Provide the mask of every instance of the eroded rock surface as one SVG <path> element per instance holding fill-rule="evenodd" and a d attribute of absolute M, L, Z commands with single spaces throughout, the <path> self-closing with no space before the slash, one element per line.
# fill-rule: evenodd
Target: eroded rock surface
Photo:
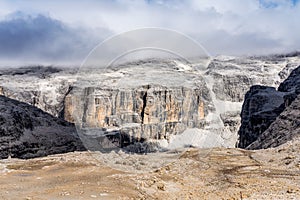
<path fill-rule="evenodd" d="M 0 96 L 0 150 L 0 157 L 1 159 L 9 157 L 26 158 L 30 158 L 44 156 L 51 154 L 62 153 L 79 150 L 84 150 L 84 148 L 76 133 L 74 125 L 62 119 L 58 119 L 31 105 L 7 98 L 8 97 Z"/>
<path fill-rule="evenodd" d="M 136 140 L 147 139 L 167 139 L 171 135 L 175 135 L 183 132 L 186 128 L 191 127 L 203 128 L 208 122 L 204 119 L 212 110 L 211 101 L 209 97 L 207 89 L 195 89 L 179 87 L 177 88 L 168 88 L 160 86 L 150 85 L 136 87 L 135 88 L 123 90 L 122 89 L 108 90 L 97 88 L 89 88 L 84 97 L 86 109 L 80 109 L 84 112 L 82 118 L 82 126 L 92 128 L 100 127 L 107 128 L 119 128 L 120 130 L 131 129 L 132 132 L 131 137 Z M 92 99 L 87 97 L 92 95 Z"/>
<path fill-rule="evenodd" d="M 298 96 L 291 104 L 291 105 L 287 107 L 265 131 L 259 135 L 255 141 L 248 146 L 247 145 L 247 149 L 264 149 L 272 147 L 275 147 L 285 143 L 289 141 L 299 139 L 300 133 L 300 96 Z"/>
<path fill-rule="evenodd" d="M 221 142 L 214 142 L 211 146 L 234 146 L 238 137 L 237 132 L 240 126 L 240 120 L 239 113 L 241 109 L 245 94 L 252 85 L 259 84 L 277 87 L 282 80 L 286 78 L 300 60 L 298 55 L 287 55 L 285 56 L 255 57 L 238 58 L 219 56 L 213 59 L 207 69 L 203 68 L 205 61 L 190 63 L 180 62 L 176 60 L 162 60 L 156 59 L 127 63 L 107 69 L 92 71 L 80 69 L 78 74 L 76 69 L 37 68 L 25 68 L 13 70 L 2 70 L 0 78 L 0 93 L 8 97 L 31 104 L 53 115 L 71 122 L 80 122 L 82 127 L 99 128 L 104 128 L 105 132 L 122 134 L 128 133 L 129 141 L 139 140 L 143 137 L 167 140 L 172 136 L 177 135 L 189 128 L 199 128 L 198 133 L 206 136 L 209 132 L 218 134 L 222 138 Z M 198 146 L 203 146 L 203 141 Z"/>
<path fill-rule="evenodd" d="M 276 119 L 279 114 L 283 111 L 283 107 L 280 106 L 284 103 L 284 93 L 278 91 L 272 87 L 262 86 L 256 85 L 258 86 L 252 86 L 250 90 L 246 95 L 241 114 L 242 122 L 241 126 L 238 133 L 240 137 L 239 138 L 238 147 L 243 148 L 247 147 L 249 145 L 257 139 Z"/>
<path fill-rule="evenodd" d="M 0 196 L 4 199 L 55 199 L 59 200 L 72 199 L 178 199 L 246 199 L 250 200 L 265 199 L 283 200 L 300 198 L 300 192 L 299 188 L 300 178 L 299 170 L 300 164 L 299 152 L 300 148 L 299 143 L 266 150 L 252 151 L 224 148 L 202 149 L 191 148 L 181 153 L 179 157 L 173 152 L 143 155 L 139 154 L 127 154 L 121 152 L 105 154 L 107 159 L 94 159 L 100 156 L 98 152 L 80 152 L 63 154 L 27 160 L 10 159 L 12 160 L 0 160 Z M 168 164 L 159 165 L 164 162 Z M 23 188 L 17 191 L 16 188 Z"/>
<path fill-rule="evenodd" d="M 19 101 L 24 102 L 39 108 L 48 113 L 56 117 L 60 117 L 64 108 L 65 97 L 70 90 L 71 85 L 75 79 L 75 75 L 76 71 L 69 69 L 64 69 L 51 67 L 37 66 L 35 67 L 25 67 L 14 69 L 8 69 L 0 70 L 0 94 L 5 96 Z"/>
<path fill-rule="evenodd" d="M 276 89 L 263 86 L 253 86 L 246 96 L 241 116 L 242 118 L 242 124 L 239 131 L 240 138 L 239 139 L 238 147 L 252 149 L 256 149 L 274 147 L 283 144 L 288 141 L 296 138 L 300 135 L 298 131 L 299 125 L 299 113 L 300 75 L 300 67 L 299 67 L 292 71 L 289 77 L 281 83 L 277 91 Z"/>

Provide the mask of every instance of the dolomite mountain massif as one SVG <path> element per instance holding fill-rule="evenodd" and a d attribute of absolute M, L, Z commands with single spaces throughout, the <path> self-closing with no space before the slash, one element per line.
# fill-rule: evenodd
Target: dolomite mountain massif
<path fill-rule="evenodd" d="M 241 148 L 261 148 L 278 145 L 266 145 L 256 144 L 268 137 L 274 125 L 272 123 L 279 114 L 284 119 L 284 113 L 294 105 L 291 100 L 297 99 L 293 93 L 295 86 L 289 86 L 292 75 L 288 76 L 300 64 L 300 56 L 296 53 L 294 54 L 239 58 L 222 56 L 214 57 L 206 68 L 208 61 L 204 59 L 197 62 L 189 63 L 179 60 L 148 59 L 143 61 L 130 62 L 112 67 L 95 69 L 91 70 L 86 68 L 77 69 L 71 68 L 47 67 L 27 67 L 11 69 L 2 69 L 0 73 L 0 92 L 3 96 L 35 106 L 56 118 L 70 122 L 75 122 L 80 134 L 92 139 L 83 143 L 90 148 L 96 147 L 99 140 L 107 149 L 112 144 L 104 145 L 106 139 L 120 147 L 127 147 L 138 142 L 156 142 L 160 148 L 169 149 L 189 146 L 204 147 L 235 147 L 236 143 Z M 264 107 L 256 97 L 256 90 L 267 95 L 261 95 L 262 102 L 268 102 L 267 97 L 271 98 L 269 105 Z M 256 118 L 261 113 L 267 115 L 269 120 Z M 278 91 L 265 86 L 279 87 Z M 74 126 L 69 124 L 70 129 L 74 130 Z M 253 107 L 256 100 L 258 105 Z M 256 108 L 264 112 L 257 112 Z M 1 128 L 7 125 L 2 123 Z M 14 155 L 21 158 L 23 155 Z M 247 92 L 244 105 L 244 97 Z M 254 95 L 254 101 L 250 100 Z"/>

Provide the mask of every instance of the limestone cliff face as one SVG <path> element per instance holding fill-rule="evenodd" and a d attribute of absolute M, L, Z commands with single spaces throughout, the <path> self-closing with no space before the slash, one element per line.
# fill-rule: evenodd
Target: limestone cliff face
<path fill-rule="evenodd" d="M 182 132 L 187 128 L 203 128 L 207 122 L 205 119 L 208 113 L 212 111 L 211 101 L 208 89 L 203 86 L 203 88 L 189 88 L 179 87 L 169 88 L 158 85 L 146 85 L 135 88 L 127 89 L 112 89 L 90 88 L 85 88 L 83 93 L 84 95 L 79 97 L 72 93 L 66 98 L 68 102 L 74 102 L 74 105 L 66 104 L 65 116 L 70 116 L 69 120 L 73 121 L 72 114 L 77 108 L 76 114 L 82 121 L 82 127 L 96 128 L 101 127 L 108 129 L 116 129 L 124 131 L 127 130 L 131 138 L 138 141 L 148 139 L 169 139 L 169 136 L 178 134 Z M 83 100 L 83 104 L 79 107 L 77 99 Z M 138 134 L 135 130 L 138 129 Z"/>

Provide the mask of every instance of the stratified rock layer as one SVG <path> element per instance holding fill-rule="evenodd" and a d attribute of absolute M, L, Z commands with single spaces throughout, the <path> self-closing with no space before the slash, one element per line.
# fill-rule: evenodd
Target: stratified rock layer
<path fill-rule="evenodd" d="M 169 135 L 175 135 L 181 133 L 187 128 L 191 128 L 195 127 L 203 129 L 208 122 L 205 119 L 208 113 L 212 111 L 210 107 L 211 101 L 208 90 L 203 83 L 203 88 L 194 89 L 181 87 L 173 88 L 169 88 L 156 85 L 148 85 L 135 88 L 125 89 L 114 89 L 86 88 L 83 93 L 86 95 L 79 97 L 71 93 L 70 96 L 75 99 L 82 98 L 83 106 L 79 108 L 76 104 L 68 108 L 74 109 L 74 106 L 78 108 L 79 119 L 82 119 L 82 127 L 96 128 L 100 127 L 108 129 L 117 129 L 121 131 L 127 130 L 132 140 L 151 139 L 169 139 Z M 66 109 L 67 113 L 73 112 Z"/>

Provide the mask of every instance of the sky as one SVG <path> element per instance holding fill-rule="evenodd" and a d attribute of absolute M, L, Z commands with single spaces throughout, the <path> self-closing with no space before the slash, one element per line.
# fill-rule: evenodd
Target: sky
<path fill-rule="evenodd" d="M 74 64 L 79 65 L 92 49 L 107 38 L 123 32 L 146 27 L 156 27 L 174 30 L 193 38 L 199 43 L 212 55 L 254 55 L 280 53 L 285 53 L 300 50 L 300 4 L 299 0 L 87 0 L 83 1 L 79 0 L 0 0 L 0 65 L 27 64 Z"/>

